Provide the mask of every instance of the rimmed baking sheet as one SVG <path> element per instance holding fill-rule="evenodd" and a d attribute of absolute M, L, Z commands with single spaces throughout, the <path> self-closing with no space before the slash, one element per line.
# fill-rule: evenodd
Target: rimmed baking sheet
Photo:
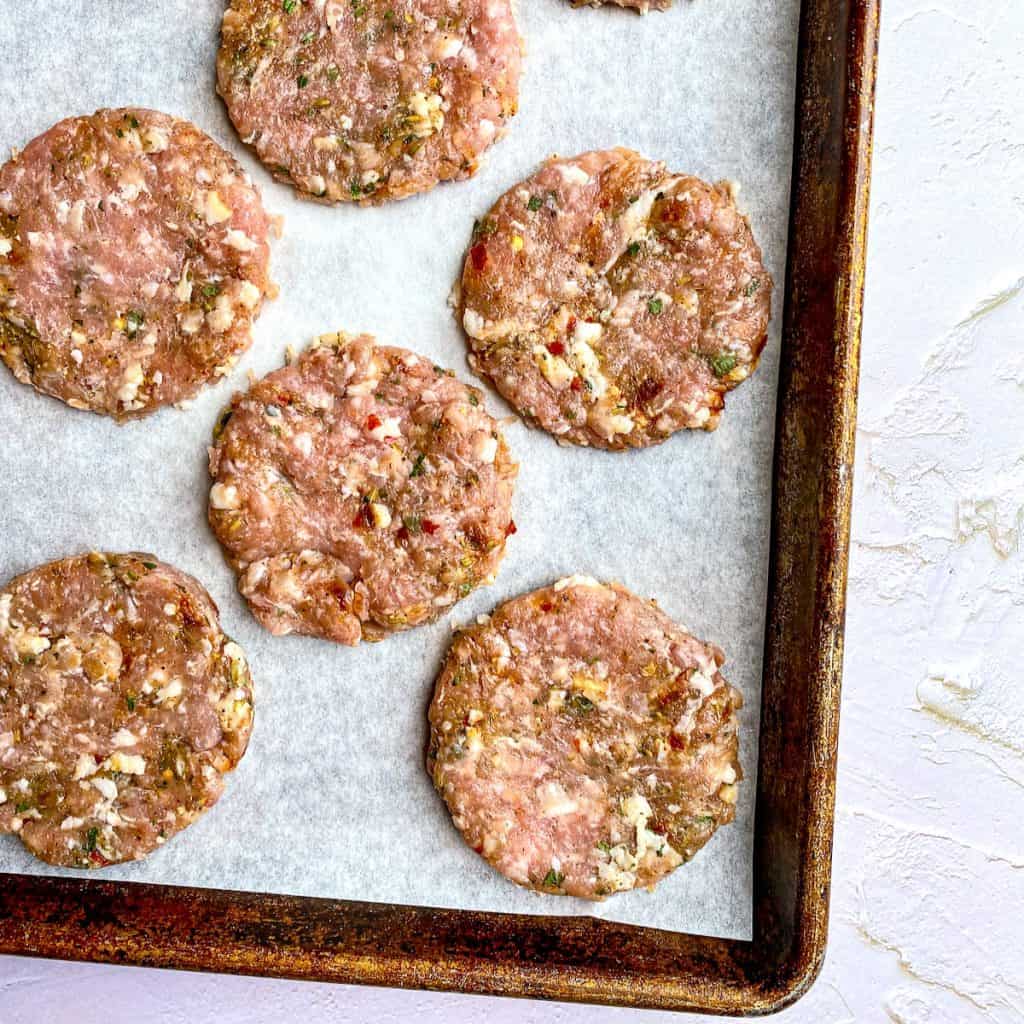
<path fill-rule="evenodd" d="M 123 428 L 34 394 L 4 372 L 0 377 L 0 450 L 5 502 L 0 578 L 85 547 L 148 550 L 198 576 L 219 602 L 225 627 L 247 650 L 257 684 L 257 721 L 252 745 L 217 808 L 143 864 L 106 868 L 103 878 L 534 914 L 580 913 L 678 931 L 747 939 L 751 930 L 752 813 L 768 555 L 771 466 L 780 316 L 757 374 L 731 396 L 717 432 L 679 436 L 651 451 L 622 454 L 566 449 L 516 422 L 506 433 L 521 467 L 515 510 L 518 532 L 495 585 L 473 594 L 438 624 L 354 651 L 311 640 L 271 638 L 248 615 L 205 521 L 205 450 L 216 415 L 251 369 L 259 375 L 280 364 L 287 344 L 299 347 L 325 329 L 365 330 L 420 351 L 469 379 L 464 342 L 446 304 L 474 218 L 548 155 L 625 143 L 682 171 L 736 180 L 781 300 L 791 167 L 798 0 L 753 7 L 742 0 L 681 3 L 671 12 L 642 18 L 615 10 L 574 10 L 563 0 L 529 0 L 519 15 L 528 49 L 519 115 L 476 179 L 380 209 L 330 209 L 298 201 L 266 175 L 239 143 L 214 92 L 213 71 L 221 4 L 111 2 L 91 6 L 64 2 L 12 6 L 0 31 L 7 62 L 0 76 L 0 147 L 19 146 L 63 116 L 124 104 L 151 106 L 193 120 L 241 158 L 286 226 L 272 259 L 281 294 L 257 323 L 253 348 L 226 382 L 200 396 L 187 411 L 169 410 Z M 423 769 L 426 704 L 451 628 L 507 597 L 574 571 L 621 581 L 727 652 L 726 675 L 744 694 L 741 757 L 749 779 L 741 786 L 737 820 L 653 893 L 624 894 L 598 905 L 523 892 L 500 878 L 463 845 Z M 61 875 L 30 857 L 13 836 L 0 839 L 0 871 Z M 508 411 L 493 393 L 490 408 Z"/>

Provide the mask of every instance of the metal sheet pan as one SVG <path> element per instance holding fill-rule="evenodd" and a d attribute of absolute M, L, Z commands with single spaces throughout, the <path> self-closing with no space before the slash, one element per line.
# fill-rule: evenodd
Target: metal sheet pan
<path fill-rule="evenodd" d="M 0 884 L 0 952 L 378 984 L 425 987 L 728 1013 L 769 1012 L 794 999 L 810 984 L 823 958 L 826 933 L 856 387 L 878 10 L 877 0 L 803 0 L 799 43 L 796 134 L 775 459 L 771 553 L 754 844 L 754 924 L 752 940 L 714 939 L 579 917 L 537 917 L 78 879 L 4 875 Z"/>

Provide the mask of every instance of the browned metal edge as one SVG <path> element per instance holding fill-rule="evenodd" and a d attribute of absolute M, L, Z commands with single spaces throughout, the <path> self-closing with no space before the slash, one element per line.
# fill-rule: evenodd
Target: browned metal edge
<path fill-rule="evenodd" d="M 820 970 L 826 943 L 844 609 L 879 0 L 804 0 L 801 19 L 793 191 L 776 454 L 772 552 L 755 834 L 754 941 L 742 942 L 668 933 L 588 919 L 514 916 L 87 880 L 0 875 L 0 952 L 67 959 L 569 1000 L 729 1014 L 770 1013 L 800 997 Z"/>

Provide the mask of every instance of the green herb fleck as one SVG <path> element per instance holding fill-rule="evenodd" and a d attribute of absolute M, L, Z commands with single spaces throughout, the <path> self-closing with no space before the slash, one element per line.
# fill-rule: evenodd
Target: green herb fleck
<path fill-rule="evenodd" d="M 758 289 L 760 285 L 759 279 L 753 278 L 746 287 L 743 294 L 747 297 L 752 296 Z"/>
<path fill-rule="evenodd" d="M 144 315 L 140 312 L 135 310 L 130 310 L 125 314 L 126 330 L 126 334 L 130 339 L 134 338 L 141 329 L 145 321 Z"/>
<path fill-rule="evenodd" d="M 567 704 L 571 711 L 578 714 L 586 714 L 594 710 L 596 706 L 595 703 L 583 694 L 579 693 L 575 693 L 568 699 Z"/>
<path fill-rule="evenodd" d="M 306 88 L 309 83 L 309 77 L 305 74 L 300 74 L 297 79 L 297 85 L 299 89 Z"/>
<path fill-rule="evenodd" d="M 425 471 L 425 453 L 418 453 L 410 473 L 410 477 L 413 478 L 423 475 Z"/>
<path fill-rule="evenodd" d="M 639 252 L 642 245 L 638 242 L 631 242 L 627 248 L 627 252 L 630 257 L 635 257 Z"/>
<path fill-rule="evenodd" d="M 473 241 L 493 235 L 497 230 L 497 224 L 494 220 L 488 219 L 484 219 L 475 222 L 472 235 Z"/>
<path fill-rule="evenodd" d="M 204 296 L 210 298 L 217 296 L 220 291 L 220 286 L 216 283 L 212 282 L 203 286 L 201 290 Z"/>
<path fill-rule="evenodd" d="M 407 531 L 411 534 L 419 534 L 422 532 L 421 517 L 416 515 L 403 516 L 403 523 Z"/>
<path fill-rule="evenodd" d="M 542 885 L 559 889 L 562 885 L 564 880 L 564 873 L 557 871 L 554 868 L 550 868 L 543 880 Z"/>
<path fill-rule="evenodd" d="M 468 397 L 469 403 L 473 406 L 479 406 L 479 398 L 477 394 L 473 392 L 469 392 Z"/>
<path fill-rule="evenodd" d="M 300 5 L 300 0 L 283 0 L 282 7 L 285 13 L 290 14 L 294 12 Z"/>
<path fill-rule="evenodd" d="M 15 808 L 16 814 L 20 814 L 25 812 L 29 810 L 31 806 L 31 801 L 23 801 L 16 803 Z"/>
<path fill-rule="evenodd" d="M 95 826 L 88 829 L 84 845 L 84 849 L 88 852 L 95 851 L 99 835 L 99 829 Z"/>
<path fill-rule="evenodd" d="M 534 195 L 535 196 L 531 196 L 527 204 L 527 208 L 532 212 L 536 212 L 542 207 L 543 203 L 542 197 Z"/>
<path fill-rule="evenodd" d="M 126 698 L 126 704 L 129 711 L 132 712 L 135 710 L 137 703 L 137 698 L 134 694 L 129 694 Z"/>
<path fill-rule="evenodd" d="M 610 842 L 606 840 L 602 840 L 597 843 L 597 848 L 608 855 L 613 847 Z"/>
<path fill-rule="evenodd" d="M 663 309 L 663 300 L 659 298 L 653 298 L 648 301 L 647 306 L 649 313 L 653 315 L 658 315 L 662 313 Z"/>
<path fill-rule="evenodd" d="M 316 32 L 311 30 L 303 34 L 300 38 L 300 43 L 305 46 L 312 42 L 316 36 Z"/>
<path fill-rule="evenodd" d="M 712 369 L 716 376 L 721 378 L 729 373 L 735 368 L 737 361 L 735 354 L 724 352 L 712 357 L 709 361 Z"/>
<path fill-rule="evenodd" d="M 157 563 L 149 561 L 143 561 L 143 566 L 150 570 L 157 568 Z"/>

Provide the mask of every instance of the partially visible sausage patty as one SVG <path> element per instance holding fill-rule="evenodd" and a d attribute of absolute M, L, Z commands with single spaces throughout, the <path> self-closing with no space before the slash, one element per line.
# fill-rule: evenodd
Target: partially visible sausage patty
<path fill-rule="evenodd" d="M 504 554 L 506 537 L 515 530 L 510 506 L 517 469 L 494 420 L 484 409 L 480 392 L 456 379 L 452 373 L 405 349 L 376 345 L 372 336 L 325 335 L 291 364 L 257 381 L 246 394 L 235 397 L 210 453 L 210 523 L 238 576 L 239 588 L 259 622 L 273 634 L 302 633 L 353 645 L 434 619 L 480 584 L 491 582 Z"/>
<path fill-rule="evenodd" d="M 218 87 L 241 138 L 251 144 L 275 177 L 324 202 L 377 202 L 425 191 L 441 181 L 466 178 L 476 171 L 481 154 L 501 135 L 516 109 L 522 48 L 510 0 L 253 0 L 230 0 L 222 24 L 222 44 L 218 60 Z"/>
<path fill-rule="evenodd" d="M 31 852 L 49 864 L 89 868 L 140 859 L 184 828 L 216 802 L 224 789 L 223 774 L 234 768 L 245 752 L 253 720 L 252 682 L 243 652 L 221 630 L 215 604 L 198 581 L 148 554 L 88 554 L 46 564 L 14 578 L 0 590 L 0 831 L 16 833 Z"/>
<path fill-rule="evenodd" d="M 663 163 L 650 161 L 624 148 L 552 159 L 533 176 L 505 194 L 475 228 L 458 291 L 458 315 L 469 338 L 471 366 L 488 377 L 519 413 L 565 442 L 615 449 L 653 445 L 682 428 L 714 429 L 724 405 L 724 395 L 754 371 L 767 337 L 772 283 L 746 218 L 738 211 L 729 185 L 712 186 L 692 176 L 668 174 Z"/>
<path fill-rule="evenodd" d="M 697 640 L 655 606 L 623 588 L 576 576 L 502 604 L 490 618 L 459 632 L 447 656 L 428 712 L 431 729 L 428 770 L 467 843 L 509 880 L 535 890 L 595 899 L 638 887 L 651 886 L 695 854 L 720 826 L 733 820 L 739 771 L 736 711 L 743 700 L 719 672 L 725 657 L 717 647 Z"/>
<path fill-rule="evenodd" d="M 257 192 L 235 159 L 190 123 L 150 110 L 127 108 L 61 120 L 0 168 L 0 355 L 18 379 L 75 407 L 126 419 L 193 396 L 206 382 L 226 372 L 250 343 L 250 327 L 269 288 L 268 220 Z"/>

